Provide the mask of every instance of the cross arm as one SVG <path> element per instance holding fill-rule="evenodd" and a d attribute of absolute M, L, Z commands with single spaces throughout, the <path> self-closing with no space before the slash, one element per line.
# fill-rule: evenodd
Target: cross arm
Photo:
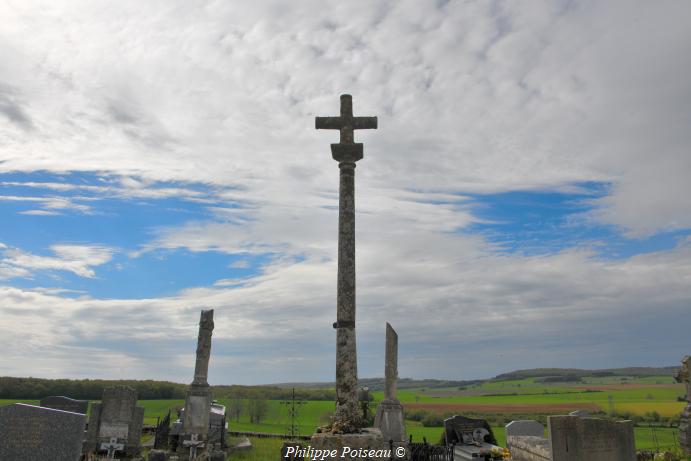
<path fill-rule="evenodd" d="M 376 116 L 372 117 L 357 117 L 353 118 L 353 129 L 377 129 L 377 117 Z"/>
<path fill-rule="evenodd" d="M 316 129 L 342 129 L 342 122 L 341 117 L 315 117 L 315 125 Z"/>

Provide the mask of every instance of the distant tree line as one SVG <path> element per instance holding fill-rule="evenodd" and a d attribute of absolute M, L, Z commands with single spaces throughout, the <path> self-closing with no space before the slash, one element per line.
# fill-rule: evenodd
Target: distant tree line
<path fill-rule="evenodd" d="M 136 389 L 139 399 L 145 400 L 164 399 L 183 399 L 187 386 L 182 384 L 163 381 L 142 380 L 95 380 L 85 379 L 81 380 L 28 378 L 0 377 L 0 398 L 7 399 L 34 399 L 39 400 L 44 397 L 52 395 L 61 395 L 76 399 L 93 400 L 100 400 L 104 388 L 116 385 L 126 385 Z"/>
<path fill-rule="evenodd" d="M 137 391 L 138 399 L 144 400 L 177 399 L 184 399 L 188 385 L 165 381 L 143 380 L 101 380 L 81 379 L 83 380 L 0 377 L 0 399 L 24 399 L 39 400 L 44 397 L 52 395 L 63 395 L 74 399 L 93 400 L 100 400 L 104 388 L 116 385 L 128 385 Z M 253 400 L 286 400 L 291 398 L 292 389 L 272 386 L 256 386 L 220 385 L 211 387 L 214 398 L 242 399 Z M 296 389 L 296 400 L 335 400 L 335 391 L 331 389 Z"/>

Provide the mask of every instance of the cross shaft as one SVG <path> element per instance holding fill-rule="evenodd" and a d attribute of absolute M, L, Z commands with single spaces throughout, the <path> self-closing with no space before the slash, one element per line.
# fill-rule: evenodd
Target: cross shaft
<path fill-rule="evenodd" d="M 338 433 L 356 433 L 363 423 L 358 411 L 357 388 L 357 360 L 355 327 L 356 313 L 355 244 L 355 223 L 354 178 L 355 162 L 363 158 L 363 145 L 354 143 L 353 129 L 377 129 L 377 117 L 352 117 L 352 97 L 348 95 L 341 95 L 341 115 L 337 117 L 317 117 L 315 123 L 316 129 L 339 129 L 341 137 L 339 144 L 331 144 L 332 157 L 339 162 L 340 177 L 339 196 L 338 268 L 337 281 L 337 320 L 333 325 L 336 330 L 336 409 L 331 431 Z"/>

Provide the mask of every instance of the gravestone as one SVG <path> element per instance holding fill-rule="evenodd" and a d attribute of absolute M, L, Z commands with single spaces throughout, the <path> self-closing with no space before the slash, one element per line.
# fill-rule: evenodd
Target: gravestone
<path fill-rule="evenodd" d="M 683 410 L 680 418 L 679 427 L 679 441 L 680 447 L 687 456 L 691 455 L 691 356 L 685 356 L 682 360 L 682 366 L 679 372 L 675 378 L 679 382 L 684 384 L 686 396 L 685 397 L 687 404 Z"/>
<path fill-rule="evenodd" d="M 141 446 L 140 442 L 143 424 L 144 408 L 136 406 L 137 400 L 136 390 L 127 386 L 115 386 L 104 389 L 101 403 L 96 403 L 92 405 L 84 451 L 91 453 L 108 453 L 109 449 L 113 452 L 113 446 L 123 446 L 114 450 L 119 456 L 134 457 L 139 454 Z"/>
<path fill-rule="evenodd" d="M 397 367 L 398 345 L 398 335 L 387 321 L 386 326 L 385 367 L 385 393 L 384 398 L 377 407 L 377 411 L 375 417 L 374 426 L 380 429 L 385 440 L 392 440 L 395 442 L 405 442 L 407 439 L 405 425 L 405 419 L 402 405 L 397 398 L 397 383 L 398 371 Z"/>
<path fill-rule="evenodd" d="M 82 445 L 86 416 L 82 414 L 18 403 L 0 407 L 0 460 L 45 461 L 78 461 L 82 451 Z"/>
<path fill-rule="evenodd" d="M 446 445 L 454 445 L 454 459 L 491 459 L 494 452 L 502 451 L 502 448 L 497 446 L 497 441 L 488 422 L 482 419 L 475 419 L 457 415 L 444 421 L 444 436 Z"/>
<path fill-rule="evenodd" d="M 552 461 L 550 443 L 548 439 L 541 436 L 511 436 L 507 438 L 507 446 L 511 454 L 511 461 Z"/>
<path fill-rule="evenodd" d="M 523 436 L 544 437 L 544 427 L 538 422 L 534 420 L 515 420 L 517 421 L 512 421 L 505 426 L 505 431 L 506 437 L 519 436 Z"/>
<path fill-rule="evenodd" d="M 574 416 L 549 416 L 548 421 L 549 439 L 553 461 L 636 461 L 636 456 L 633 427 L 632 421 L 611 421 L 595 418 L 585 418 Z"/>
<path fill-rule="evenodd" d="M 212 332 L 214 328 L 213 316 L 214 310 L 202 310 L 200 316 L 194 376 L 193 381 L 188 388 L 186 393 L 184 410 L 181 417 L 182 423 L 177 450 L 189 454 L 190 457 L 199 455 L 210 448 L 208 439 L 210 426 L 210 412 L 212 408 L 212 400 L 211 389 L 208 383 L 208 370 L 210 357 Z"/>
<path fill-rule="evenodd" d="M 498 444 L 489 424 L 486 420 L 470 418 L 459 415 L 455 416 L 444 420 L 444 436 L 446 445 L 479 442 L 483 442 L 495 445 Z M 483 435 L 478 437 L 479 433 Z M 481 428 L 485 431 L 480 431 Z"/>
<path fill-rule="evenodd" d="M 551 460 L 551 456 L 549 442 L 544 436 L 544 427 L 539 422 L 532 420 L 517 420 L 509 423 L 505 427 L 507 446 L 512 455 L 512 461 L 547 461 Z"/>
<path fill-rule="evenodd" d="M 77 400 L 62 396 L 48 396 L 40 400 L 40 406 L 59 410 L 77 413 L 86 414 L 88 409 L 88 401 L 84 400 Z"/>

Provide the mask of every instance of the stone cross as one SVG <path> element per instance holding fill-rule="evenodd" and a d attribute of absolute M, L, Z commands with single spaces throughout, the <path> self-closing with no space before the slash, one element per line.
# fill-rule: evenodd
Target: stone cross
<path fill-rule="evenodd" d="M 107 459 L 111 459 L 111 460 L 115 459 L 115 452 L 124 450 L 124 444 L 117 442 L 117 437 L 111 437 L 109 443 L 101 443 L 100 449 L 107 450 Z"/>
<path fill-rule="evenodd" d="M 197 350 L 196 353 L 196 359 L 193 385 L 208 386 L 208 371 L 210 355 L 212 331 L 214 327 L 213 316 L 213 310 L 202 310 L 200 319 Z"/>
<path fill-rule="evenodd" d="M 385 399 L 395 401 L 397 396 L 397 384 L 398 372 L 397 367 L 398 345 L 398 335 L 388 322 L 386 324 L 386 338 L 385 361 L 385 388 L 384 397 Z"/>
<path fill-rule="evenodd" d="M 194 461 L 196 457 L 197 453 L 197 449 L 204 446 L 204 442 L 200 440 L 198 434 L 192 434 L 190 440 L 183 440 L 183 446 L 190 448 L 189 457 L 189 461 Z"/>
<path fill-rule="evenodd" d="M 358 432 L 361 423 L 358 408 L 357 365 L 355 324 L 356 303 L 355 282 L 355 223 L 354 178 L 355 162 L 363 158 L 363 144 L 354 143 L 354 129 L 377 129 L 377 117 L 352 117 L 352 96 L 345 94 L 340 97 L 341 106 L 339 117 L 316 117 L 315 124 L 316 129 L 338 129 L 340 133 L 340 143 L 331 145 L 332 156 L 339 164 L 340 173 L 339 198 L 338 276 L 337 281 L 337 321 L 333 325 L 337 330 L 336 373 L 336 394 L 337 402 L 333 430 L 346 433 Z"/>

